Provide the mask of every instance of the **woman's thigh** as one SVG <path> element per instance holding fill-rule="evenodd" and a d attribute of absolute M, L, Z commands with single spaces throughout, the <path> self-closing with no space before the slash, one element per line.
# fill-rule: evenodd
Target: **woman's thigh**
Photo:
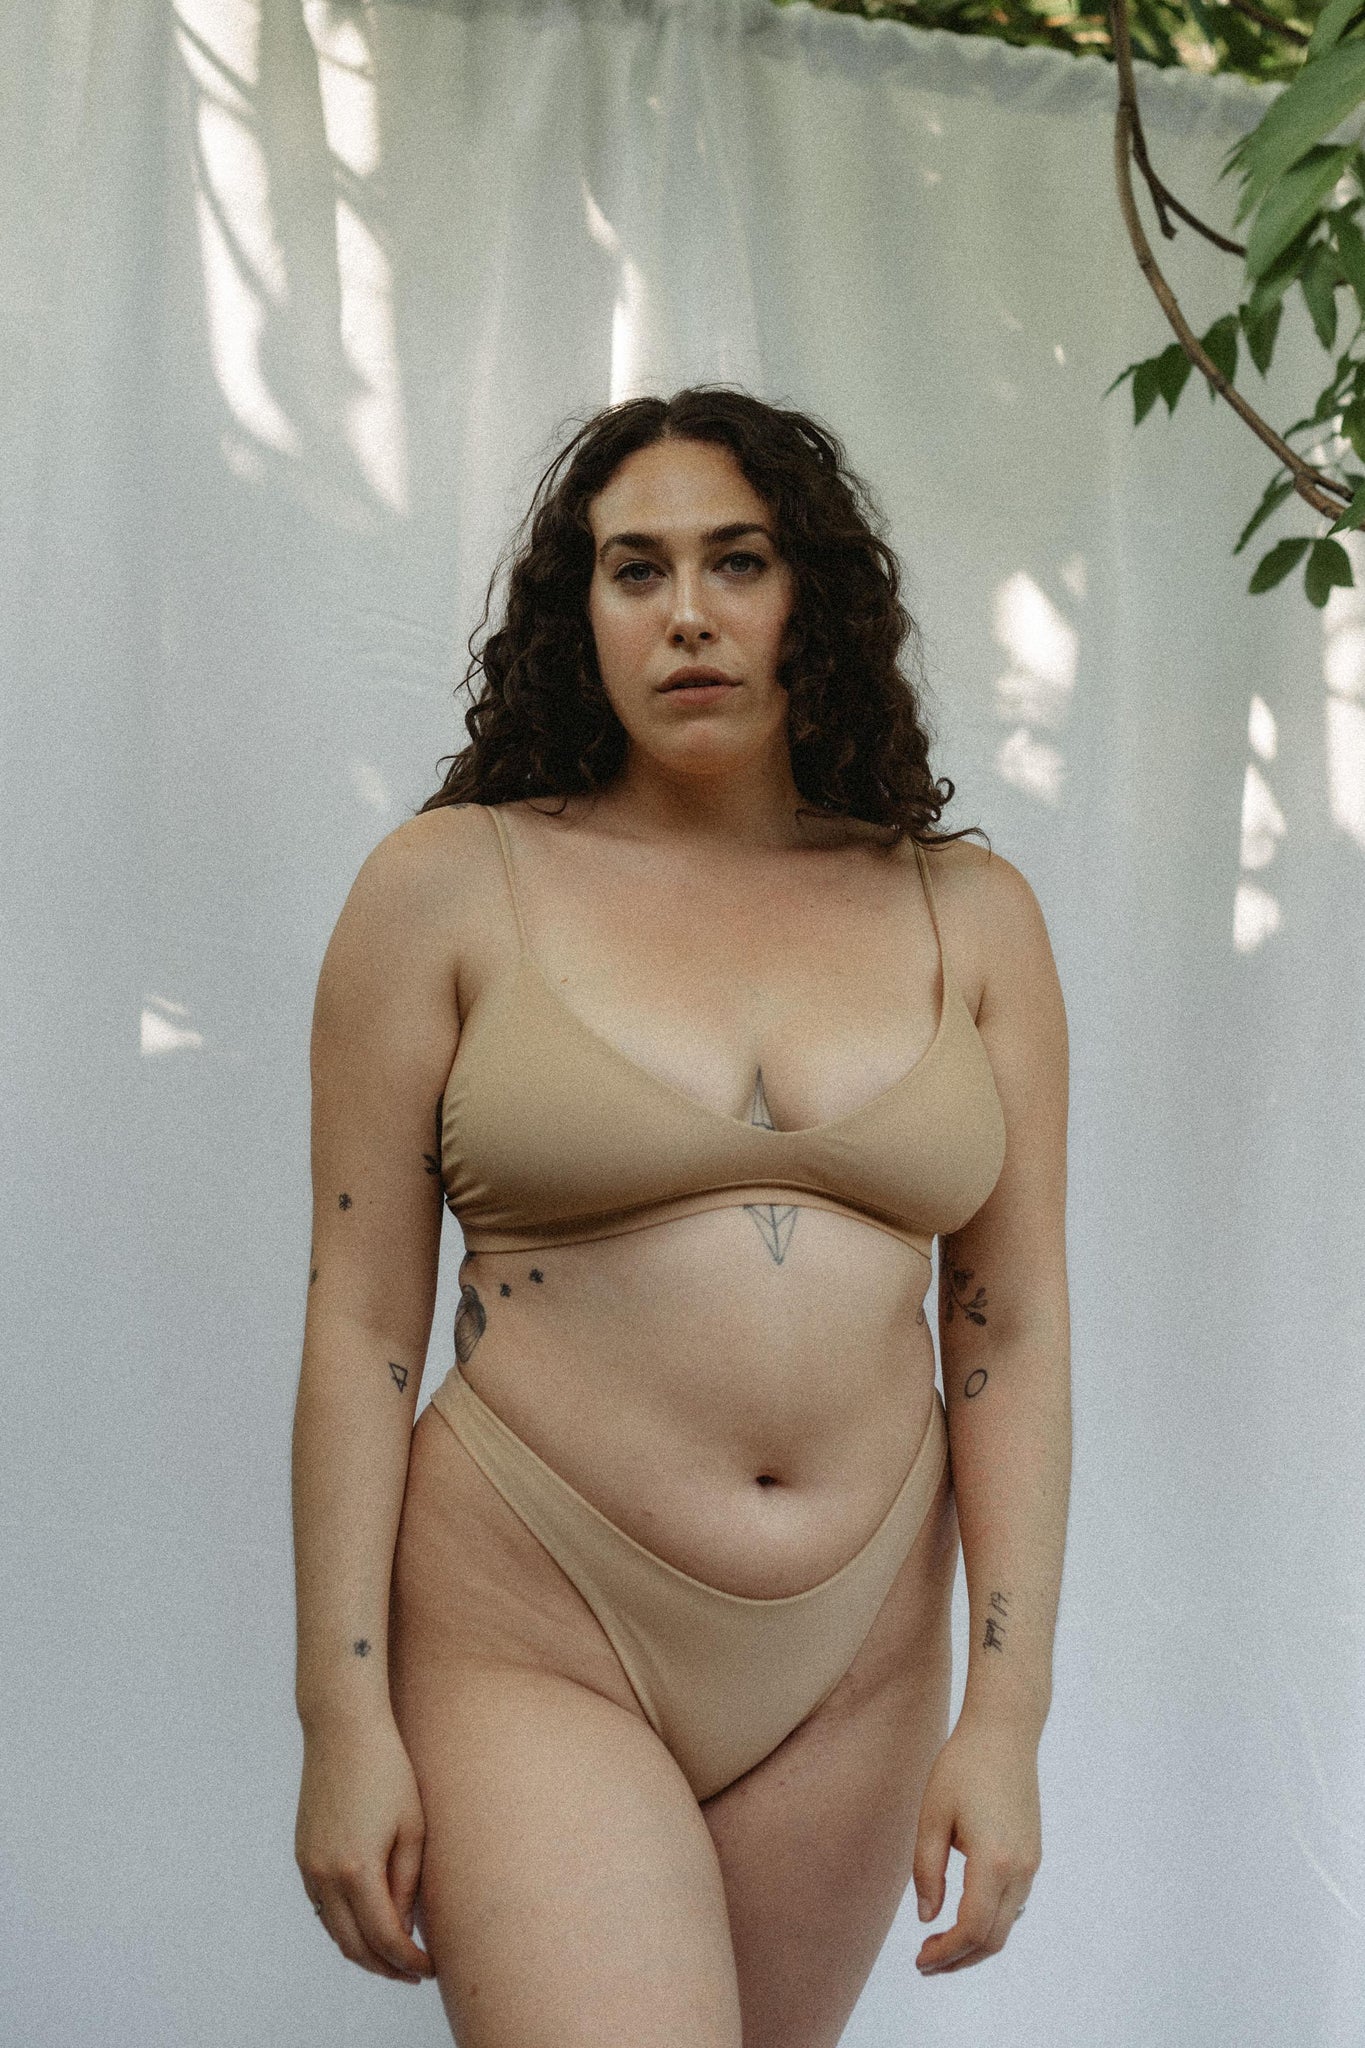
<path fill-rule="evenodd" d="M 888 1933 L 911 1877 L 919 1812 L 926 1779 L 947 1732 L 951 1685 L 951 1596 L 960 1543 L 950 1478 L 946 1473 L 910 1553 L 850 1670 L 829 1698 L 758 1766 L 702 1806 L 721 1864 L 740 1990 L 744 2048 L 834 2048 Z"/>
<path fill-rule="evenodd" d="M 417 1423 L 395 1559 L 389 1659 L 394 1709 L 419 1781 L 427 1827 L 417 1914 L 460 2048 L 573 2048 L 574 2043 L 740 2047 L 756 2048 L 833 2048 L 882 1945 L 909 1879 L 923 1785 L 946 1730 L 951 1678 L 950 1601 L 959 1545 L 955 1510 L 946 1473 L 910 1553 L 853 1664 L 827 1701 L 751 1772 L 699 1808 L 682 1774 L 648 1723 L 603 1630 L 558 1566 L 497 1493 L 437 1412 L 427 1410 Z"/>
<path fill-rule="evenodd" d="M 389 1653 L 394 1711 L 418 1780 L 426 1826 L 416 1924 L 428 1948 L 458 2048 L 735 2048 L 741 2048 L 739 2002 L 724 1890 L 711 1835 L 683 1775 L 646 1720 L 592 1611 L 485 1478 L 438 1414 L 428 1413 L 417 1423 L 395 1560 Z"/>
<path fill-rule="evenodd" d="M 741 2048 L 740 2009 L 725 1897 L 712 1840 L 686 1782 L 649 1726 L 574 1681 L 501 1666 L 473 1667 L 461 1674 L 458 1695 L 440 1716 L 424 1723 L 416 1760 L 427 1825 L 416 1925 L 433 1959 L 446 2012 L 460 2048 Z"/>

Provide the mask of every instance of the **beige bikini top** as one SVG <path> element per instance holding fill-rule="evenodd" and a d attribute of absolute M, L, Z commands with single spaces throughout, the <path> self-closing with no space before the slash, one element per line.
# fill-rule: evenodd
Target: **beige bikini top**
<path fill-rule="evenodd" d="M 847 1214 L 903 1240 L 928 1260 L 934 1233 L 955 1231 L 982 1205 L 996 1184 L 1005 1157 L 1005 1125 L 989 1059 L 964 998 L 949 974 L 927 861 L 913 841 L 938 945 L 942 974 L 940 1017 L 933 1043 L 910 1070 L 852 1113 L 819 1124 L 780 1130 L 719 1113 L 638 1065 L 577 1017 L 556 994 L 529 953 L 504 822 L 497 807 L 484 806 L 496 829 L 520 942 L 517 965 L 483 990 L 464 1023 L 441 1108 L 441 1166 L 446 1193 L 470 1251 L 521 1251 L 605 1238 L 704 1210 L 753 1204 L 812 1207 Z"/>

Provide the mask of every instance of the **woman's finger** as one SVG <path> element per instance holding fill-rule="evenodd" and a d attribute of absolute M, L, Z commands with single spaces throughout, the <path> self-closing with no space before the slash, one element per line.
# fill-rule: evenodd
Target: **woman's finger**
<path fill-rule="evenodd" d="M 921 1952 L 922 1966 L 926 1971 L 951 1968 L 983 1951 L 996 1921 L 1007 1881 L 1003 1873 L 996 1875 L 981 1852 L 969 1845 L 967 1849 L 963 1888 L 954 1926 L 929 1938 Z"/>
<path fill-rule="evenodd" d="M 1028 1884 L 1019 1883 L 1007 1888 L 992 1927 L 984 1942 L 928 1974 L 946 1973 L 984 1961 L 988 1956 L 999 1953 L 1004 1946 L 1028 1896 Z"/>
<path fill-rule="evenodd" d="M 411 1938 L 401 1923 L 384 1868 L 367 1867 L 347 1888 L 348 1900 L 361 1936 L 368 1950 L 384 1968 L 384 1973 L 406 1977 L 425 1977 L 433 1974 L 430 1960 Z"/>
<path fill-rule="evenodd" d="M 996 1921 L 986 1945 L 989 1952 L 997 1953 L 1003 1948 L 1026 1901 L 1030 1887 L 1028 1881 L 1019 1881 L 1007 1888 Z"/>
<path fill-rule="evenodd" d="M 405 1977 L 406 1973 L 395 1968 L 373 1952 L 362 1933 L 344 1885 L 339 1883 L 320 1889 L 322 1908 L 321 1921 L 345 1957 L 371 1973 L 393 1978 Z"/>

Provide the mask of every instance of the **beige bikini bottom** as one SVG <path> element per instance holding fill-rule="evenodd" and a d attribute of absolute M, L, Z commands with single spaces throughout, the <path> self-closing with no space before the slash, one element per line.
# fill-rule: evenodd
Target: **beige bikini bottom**
<path fill-rule="evenodd" d="M 937 1387 L 926 1429 L 905 1479 L 882 1520 L 862 1548 L 832 1576 L 794 1595 L 746 1597 L 703 1583 L 657 1556 L 609 1520 L 550 1467 L 474 1392 L 455 1364 L 431 1401 L 500 1494 L 565 1572 L 609 1637 L 644 1714 L 679 1765 L 699 1802 L 719 1792 L 766 1757 L 834 1690 L 856 1655 L 923 1523 L 949 1456 L 946 1414 Z"/>

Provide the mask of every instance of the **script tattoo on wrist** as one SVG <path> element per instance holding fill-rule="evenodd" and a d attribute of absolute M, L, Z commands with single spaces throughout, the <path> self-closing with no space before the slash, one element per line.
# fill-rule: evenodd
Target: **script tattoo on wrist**
<path fill-rule="evenodd" d="M 1008 1598 L 1002 1591 L 993 1591 L 989 1598 L 989 1611 L 986 1617 L 982 1647 L 1003 1652 L 1005 1641 L 1003 1623 L 1008 1617 Z"/>

